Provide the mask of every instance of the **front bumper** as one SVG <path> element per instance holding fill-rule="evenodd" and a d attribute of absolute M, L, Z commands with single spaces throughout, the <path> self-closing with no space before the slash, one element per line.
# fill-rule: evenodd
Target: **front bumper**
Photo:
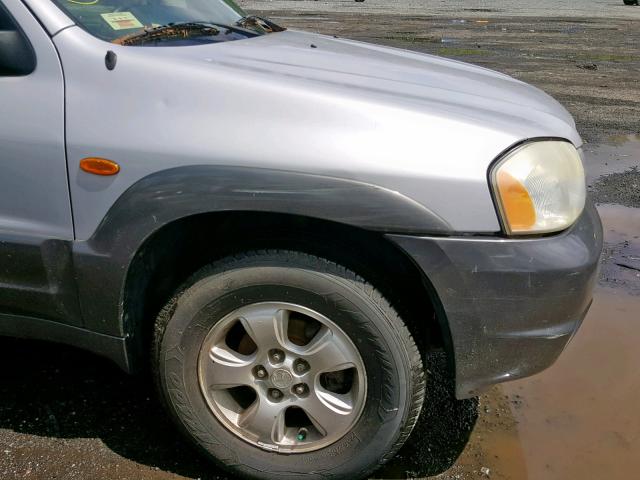
<path fill-rule="evenodd" d="M 558 235 L 532 239 L 424 237 L 389 235 L 390 239 L 410 255 L 423 271 L 438 298 L 448 326 L 455 358 L 456 392 L 459 399 L 475 396 L 491 385 L 534 374 L 551 365 L 562 351 L 581 323 L 590 306 L 602 248 L 602 227 L 596 208 L 590 203 L 572 228 Z"/>

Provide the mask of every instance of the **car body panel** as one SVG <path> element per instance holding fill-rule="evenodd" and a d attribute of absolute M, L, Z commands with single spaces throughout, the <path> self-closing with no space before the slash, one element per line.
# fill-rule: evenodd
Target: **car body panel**
<path fill-rule="evenodd" d="M 28 9 L 18 0 L 3 0 L 3 4 L 30 42 L 37 61 L 35 70 L 28 75 L 0 77 L 0 313 L 8 315 L 26 315 L 78 326 L 82 324 L 71 258 L 71 242 L 73 238 L 72 216 L 66 168 L 64 118 L 64 102 L 63 75 L 56 50 L 47 34 Z"/>
<path fill-rule="evenodd" d="M 66 240 L 48 239 L 5 232 L 0 234 L 0 313 L 37 317 L 78 326 L 83 326 L 75 280 L 76 274 L 72 261 L 72 242 Z"/>
<path fill-rule="evenodd" d="M 588 203 L 583 214 L 574 226 L 561 234 L 532 239 L 487 238 L 483 239 L 394 236 L 389 237 L 408 253 L 422 269 L 434 289 L 450 330 L 455 356 L 456 390 L 459 399 L 477 395 L 493 384 L 516 379 L 539 372 L 553 363 L 577 329 L 591 304 L 593 288 L 597 280 L 603 237 L 601 221 L 594 206 Z"/>
<path fill-rule="evenodd" d="M 67 96 L 67 149 L 77 239 L 89 239 L 111 206 L 129 185 L 155 172 L 179 166 L 208 165 L 271 169 L 349 179 L 395 191 L 421 204 L 451 225 L 451 232 L 498 232 L 500 228 L 486 179 L 487 165 L 510 145 L 532 137 L 559 136 L 580 143 L 569 115 L 554 100 L 532 87 L 487 70 L 423 55 L 375 47 L 298 32 L 281 32 L 253 39 L 201 46 L 152 48 L 115 46 L 94 38 L 77 27 L 68 28 L 53 37 L 65 65 Z M 98 178 L 78 170 L 79 160 L 88 156 L 106 157 L 121 164 L 122 170 L 116 177 Z M 118 56 L 117 68 L 108 72 L 103 61 L 108 49 Z M 465 192 L 453 199 L 451 192 Z M 451 85 L 457 77 L 460 87 Z"/>
<path fill-rule="evenodd" d="M 22 0 L 27 7 L 31 10 L 45 28 L 50 35 L 52 36 L 62 30 L 75 24 L 72 20 L 52 3 L 48 1 L 36 0 Z"/>
<path fill-rule="evenodd" d="M 68 345 L 89 351 L 107 358 L 112 361 L 123 370 L 127 372 L 134 372 L 129 363 L 130 357 L 126 338 L 119 336 L 110 336 L 91 331 L 86 329 L 52 320 L 37 317 L 0 313 L 0 335 L 33 340 L 44 340 Z"/>
<path fill-rule="evenodd" d="M 0 232 L 5 231 L 43 238 L 73 239 L 73 227 L 66 168 L 64 118 L 64 90 L 63 75 L 57 53 L 51 41 L 38 22 L 19 0 L 4 0 L 5 5 L 28 38 L 36 55 L 37 67 L 31 74 L 24 76 L 0 76 L 0 134 L 2 174 L 0 178 Z"/>

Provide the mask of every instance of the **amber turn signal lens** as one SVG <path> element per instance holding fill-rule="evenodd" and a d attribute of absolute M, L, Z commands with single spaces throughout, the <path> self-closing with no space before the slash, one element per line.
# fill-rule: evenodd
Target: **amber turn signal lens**
<path fill-rule="evenodd" d="M 506 218 L 512 231 L 525 231 L 531 228 L 536 222 L 536 211 L 532 200 L 526 188 L 516 179 L 512 175 L 505 171 L 499 171 L 497 175 L 497 186 L 503 211 Z"/>
<path fill-rule="evenodd" d="M 80 168 L 85 172 L 97 175 L 104 176 L 108 176 L 117 174 L 120 170 L 120 167 L 117 163 L 107 159 L 88 157 L 90 158 L 85 158 L 80 161 Z"/>

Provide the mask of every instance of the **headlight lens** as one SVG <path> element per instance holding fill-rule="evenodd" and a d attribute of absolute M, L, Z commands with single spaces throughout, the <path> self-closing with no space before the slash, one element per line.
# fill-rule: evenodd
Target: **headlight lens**
<path fill-rule="evenodd" d="M 509 153 L 494 166 L 490 176 L 493 190 L 498 201 L 500 213 L 508 234 L 536 234 L 553 232 L 565 229 L 574 223 L 583 211 L 586 197 L 586 187 L 584 170 L 580 156 L 576 148 L 570 143 L 562 141 L 535 141 L 518 147 Z"/>

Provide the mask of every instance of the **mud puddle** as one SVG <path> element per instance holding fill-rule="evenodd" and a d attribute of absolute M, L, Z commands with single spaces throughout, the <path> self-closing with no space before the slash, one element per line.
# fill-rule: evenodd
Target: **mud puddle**
<path fill-rule="evenodd" d="M 640 135 L 611 136 L 605 144 L 588 144 L 584 146 L 585 158 L 585 171 L 590 193 L 597 203 L 611 203 L 623 205 L 630 207 L 640 208 Z"/>
<path fill-rule="evenodd" d="M 585 145 L 585 169 L 591 197 L 597 202 L 605 233 L 605 241 L 601 277 L 601 284 L 614 288 L 620 287 L 629 294 L 640 295 L 640 207 L 640 135 L 620 135 L 609 137 L 608 143 L 595 145 L 589 144 Z"/>
<path fill-rule="evenodd" d="M 585 155 L 585 171 L 587 178 L 587 183 L 592 184 L 597 179 L 602 176 L 614 173 L 622 173 L 640 165 L 640 134 L 635 135 L 615 135 L 608 137 L 606 143 L 592 144 L 586 143 L 583 148 Z"/>
<path fill-rule="evenodd" d="M 640 296 L 640 209 L 626 207 L 618 205 L 599 205 L 598 210 L 603 221 L 603 227 L 605 235 L 605 242 L 600 280 L 601 285 L 612 288 L 616 288 L 636 296 Z M 637 312 L 638 319 L 640 322 L 640 306 Z"/>
<path fill-rule="evenodd" d="M 640 376 L 637 369 L 640 364 L 640 298 L 609 289 L 601 289 L 596 294 L 593 307 L 583 326 L 556 365 L 543 374 L 500 387 L 509 396 L 520 395 L 524 402 L 512 410 L 517 426 L 517 435 L 526 467 L 526 475 L 508 478 L 558 480 L 581 479 L 606 479 L 611 480 L 637 478 L 640 471 L 640 417 L 637 411 L 640 400 Z M 496 471 L 510 467 L 513 460 L 502 458 L 503 466 L 496 462 Z"/>

